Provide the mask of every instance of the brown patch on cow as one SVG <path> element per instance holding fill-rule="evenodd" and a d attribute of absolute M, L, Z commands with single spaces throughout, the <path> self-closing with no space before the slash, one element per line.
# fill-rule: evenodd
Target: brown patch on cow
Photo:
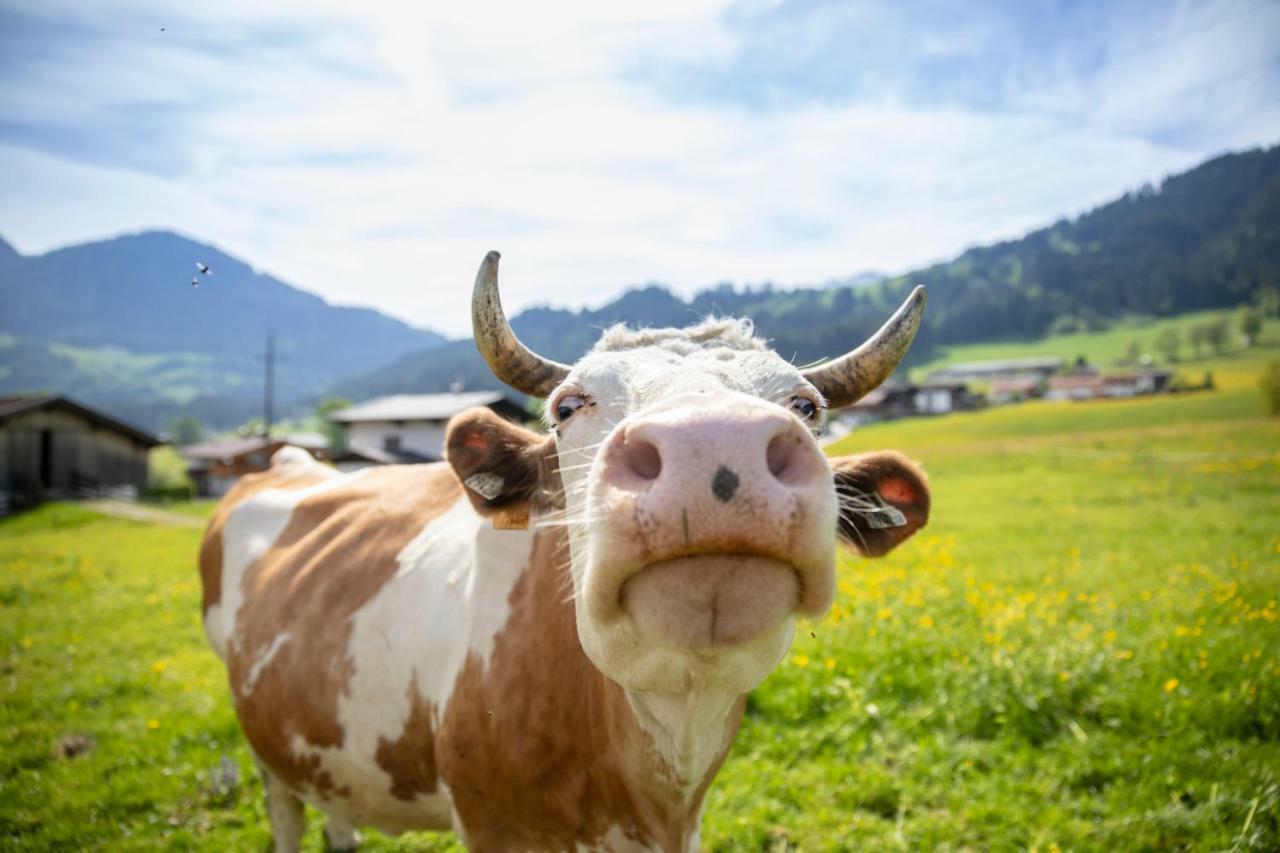
<path fill-rule="evenodd" d="M 414 678 L 407 690 L 411 712 L 401 735 L 395 742 L 380 737 L 375 759 L 379 765 L 392 779 L 391 794 L 399 799 L 411 802 L 418 794 L 434 794 L 437 789 L 438 775 L 435 761 L 434 704 L 423 699 Z"/>
<path fill-rule="evenodd" d="M 841 540 L 865 556 L 880 556 L 895 548 L 927 523 L 930 511 L 931 495 L 926 476 L 920 466 L 901 454 L 890 450 L 831 459 L 838 497 L 841 501 L 838 522 L 838 532 Z M 873 499 L 877 496 L 902 514 L 906 523 L 897 526 L 879 526 L 871 522 L 873 512 L 859 510 L 859 506 L 846 504 L 847 500 Z M 875 515 L 881 525 L 886 515 Z"/>
<path fill-rule="evenodd" d="M 202 614 L 221 602 L 223 553 L 222 532 L 228 518 L 234 509 L 260 492 L 270 489 L 296 490 L 311 486 L 337 474 L 333 471 L 318 465 L 312 466 L 283 466 L 241 477 L 218 503 L 207 524 L 200 548 L 198 560 L 202 586 Z"/>
<path fill-rule="evenodd" d="M 260 760 L 289 787 L 299 791 L 309 786 L 322 796 L 347 795 L 321 767 L 320 757 L 295 751 L 295 738 L 313 748 L 342 747 L 345 734 L 338 718 L 338 697 L 345 692 L 354 666 L 348 656 L 352 615 L 371 600 L 398 570 L 397 557 L 416 534 L 461 498 L 461 487 L 448 465 L 380 467 L 300 501 L 280 537 L 246 572 L 243 581 L 244 599 L 228 654 L 228 670 L 237 712 L 246 736 Z M 246 696 L 244 685 L 253 666 L 282 631 L 290 634 Z M 410 785 L 426 785 L 426 780 L 414 778 Z"/>
<path fill-rule="evenodd" d="M 470 850 L 571 849 L 578 843 L 591 844 L 614 828 L 664 849 L 679 849 L 696 824 L 702 796 L 728 750 L 741 713 L 742 701 L 731 718 L 722 753 L 690 802 L 679 798 L 669 780 L 669 770 L 638 723 L 622 688 L 599 672 L 580 649 L 572 601 L 566 600 L 565 534 L 561 528 L 537 534 L 530 564 L 510 593 L 511 616 L 496 638 L 487 669 L 478 656 L 471 656 L 457 679 L 437 736 L 436 758 L 441 776 L 447 783 Z"/>

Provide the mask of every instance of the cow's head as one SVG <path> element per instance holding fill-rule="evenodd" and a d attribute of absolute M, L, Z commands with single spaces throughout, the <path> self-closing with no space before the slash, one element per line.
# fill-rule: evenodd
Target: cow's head
<path fill-rule="evenodd" d="M 895 452 L 828 459 L 814 440 L 829 406 L 848 405 L 884 381 L 902 358 L 919 324 L 925 296 L 920 287 L 874 337 L 852 352 L 817 369 L 800 370 L 776 354 L 741 320 L 708 320 L 687 329 L 634 330 L 615 326 L 573 367 L 539 357 L 516 339 L 503 314 L 497 291 L 498 254 L 490 252 L 481 266 L 473 294 L 475 342 L 498 377 L 523 392 L 546 399 L 551 436 L 540 436 L 504 422 L 485 409 L 465 414 L 452 423 L 446 450 L 478 509 L 508 517 L 551 505 L 561 508 L 569 536 L 568 568 L 580 640 L 590 659 L 609 677 L 634 690 L 682 691 L 701 684 L 744 692 L 756 686 L 787 651 L 797 615 L 819 617 L 831 606 L 834 589 L 834 538 L 871 557 L 889 551 L 926 522 L 930 496 L 922 471 Z"/>

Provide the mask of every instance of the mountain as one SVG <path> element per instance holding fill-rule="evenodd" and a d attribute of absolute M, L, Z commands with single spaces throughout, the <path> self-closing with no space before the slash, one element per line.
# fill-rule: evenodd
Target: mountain
<path fill-rule="evenodd" d="M 870 284 L 860 275 L 822 287 L 738 289 L 726 283 L 684 300 L 653 284 L 630 292 L 597 310 L 568 311 L 542 307 L 526 311 L 511 319 L 517 334 L 536 351 L 565 362 L 578 358 L 610 324 L 681 326 L 709 314 L 750 317 L 780 353 L 801 365 L 843 353 L 877 329 L 916 283 L 927 284 L 930 296 L 924 323 L 907 363 L 925 361 L 939 345 L 994 339 L 1035 339 L 1051 332 L 1096 328 L 1125 315 L 1170 315 L 1189 311 L 1236 306 L 1255 297 L 1263 288 L 1280 286 L 1280 146 L 1219 157 L 1153 187 L 1147 186 L 1071 220 L 1065 219 L 1018 239 L 968 250 L 953 260 Z M 356 400 L 387 393 L 441 391 L 457 380 L 469 388 L 500 388 L 468 339 L 404 356 L 385 368 L 339 380 L 334 389 Z"/>
<path fill-rule="evenodd" d="M 267 334 L 276 335 L 276 398 L 283 403 L 321 393 L 338 374 L 372 369 L 410 352 L 419 352 L 444 342 L 444 338 L 369 309 L 336 306 L 263 273 L 214 248 L 170 232 L 152 231 L 60 249 L 28 258 L 0 240 L 0 386 L 0 394 L 45 389 L 65 393 L 156 430 L 179 414 L 191 414 L 212 425 L 234 425 L 259 412 L 262 398 L 263 355 Z M 196 262 L 208 264 L 211 275 L 199 274 Z"/>

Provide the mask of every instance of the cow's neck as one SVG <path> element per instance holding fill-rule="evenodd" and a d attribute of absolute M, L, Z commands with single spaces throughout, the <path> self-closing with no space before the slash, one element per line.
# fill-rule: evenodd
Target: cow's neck
<path fill-rule="evenodd" d="M 496 642 L 490 673 L 505 695 L 490 697 L 495 721 L 512 712 L 504 752 L 536 756 L 540 768 L 508 768 L 506 775 L 517 785 L 521 770 L 540 780 L 541 816 L 568 800 L 580 803 L 561 818 L 588 829 L 586 837 L 572 839 L 586 848 L 628 846 L 603 839 L 606 832 L 623 832 L 628 842 L 662 850 L 695 849 L 703 796 L 724 758 L 740 721 L 744 697 L 699 689 L 683 694 L 638 693 L 624 689 L 595 669 L 583 651 L 577 635 L 573 601 L 565 595 L 567 550 L 560 527 L 537 534 L 528 569 L 511 593 L 511 616 Z M 494 838 L 494 846 L 529 844 L 551 847 L 569 839 Z M 523 707 L 537 708 L 536 713 L 519 713 Z M 482 847 L 483 836 L 468 837 Z"/>
<path fill-rule="evenodd" d="M 693 687 L 686 693 L 669 693 L 626 691 L 635 725 L 647 735 L 670 773 L 670 777 L 682 798 L 691 798 L 700 793 L 717 770 L 738 727 L 743 704 L 741 695 L 707 687 Z"/>

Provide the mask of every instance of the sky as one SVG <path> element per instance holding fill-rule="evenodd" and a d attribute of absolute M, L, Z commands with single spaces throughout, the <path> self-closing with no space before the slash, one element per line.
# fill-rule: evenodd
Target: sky
<path fill-rule="evenodd" d="M 643 3 L 422 3 L 234 0 L 182 5 L 147 0 L 0 0 L 0 234 L 25 254 L 148 228 L 176 229 L 334 302 L 376 307 L 417 326 L 465 336 L 475 270 L 487 249 L 503 251 L 502 285 L 509 313 L 534 304 L 599 306 L 629 287 L 656 280 L 684 295 L 723 281 L 809 286 L 871 270 L 895 274 L 954 256 L 970 245 L 1014 237 L 1225 152 L 1280 143 L 1280 3 L 1270 0 L 1073 2 L 1069 0 L 838 2 L 653 0 Z"/>

